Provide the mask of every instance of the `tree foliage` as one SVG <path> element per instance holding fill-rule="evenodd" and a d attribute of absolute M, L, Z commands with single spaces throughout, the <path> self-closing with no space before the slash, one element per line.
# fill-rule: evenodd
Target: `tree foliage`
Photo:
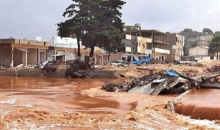
<path fill-rule="evenodd" d="M 218 53 L 220 50 L 220 34 L 215 34 L 213 39 L 212 39 L 210 44 L 209 45 L 209 53 L 217 53 L 217 60 L 218 58 Z"/>
<path fill-rule="evenodd" d="M 83 44 L 87 47 L 91 48 L 90 55 L 90 57 L 93 57 L 94 49 L 95 46 L 97 46 L 105 48 L 108 52 L 112 52 L 118 46 L 120 46 L 121 40 L 122 39 L 123 25 L 124 24 L 121 19 L 121 14 L 120 10 L 125 3 L 124 1 L 120 0 L 73 0 L 73 4 L 67 7 L 66 11 L 64 12 L 63 16 L 68 16 L 70 19 L 58 25 L 59 34 L 62 36 L 72 35 L 73 34 L 80 39 L 81 39 Z"/>

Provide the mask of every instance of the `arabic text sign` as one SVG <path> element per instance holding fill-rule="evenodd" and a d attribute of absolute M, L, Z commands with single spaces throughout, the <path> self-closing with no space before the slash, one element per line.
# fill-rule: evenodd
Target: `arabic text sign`
<path fill-rule="evenodd" d="M 61 38 L 60 36 L 54 36 L 54 47 L 62 47 L 73 48 L 77 48 L 78 47 L 77 44 L 77 39 L 75 38 L 71 38 L 65 37 Z"/>

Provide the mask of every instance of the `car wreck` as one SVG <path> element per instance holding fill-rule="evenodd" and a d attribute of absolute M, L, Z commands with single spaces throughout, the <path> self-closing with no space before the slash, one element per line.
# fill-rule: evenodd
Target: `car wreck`
<path fill-rule="evenodd" d="M 151 95 L 175 94 L 180 94 L 192 89 L 207 88 L 220 88 L 220 84 L 217 83 L 212 81 L 217 77 L 220 76 L 220 74 L 210 77 L 206 76 L 194 77 L 190 77 L 186 75 L 176 72 L 178 71 L 172 70 L 166 70 L 168 71 L 163 71 L 149 75 L 143 76 L 144 77 L 135 78 L 130 82 L 115 83 L 107 82 L 102 86 L 102 89 L 107 91 L 110 92 L 124 92 L 137 93 L 141 93 Z"/>

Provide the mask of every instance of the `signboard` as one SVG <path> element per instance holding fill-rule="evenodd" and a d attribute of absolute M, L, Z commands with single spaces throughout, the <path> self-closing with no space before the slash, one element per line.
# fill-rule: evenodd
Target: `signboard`
<path fill-rule="evenodd" d="M 155 48 L 155 52 L 167 54 L 170 54 L 170 50 L 163 49 L 157 48 Z"/>
<path fill-rule="evenodd" d="M 53 42 L 54 46 L 55 47 L 59 47 L 74 48 L 78 48 L 77 43 L 77 39 L 76 38 L 62 37 L 62 38 L 59 36 L 54 36 L 54 44 Z M 81 47 L 81 43 L 80 41 L 80 45 Z"/>
<path fill-rule="evenodd" d="M 36 36 L 35 39 L 36 44 L 37 43 L 41 43 L 42 41 L 42 37 L 40 37 Z"/>

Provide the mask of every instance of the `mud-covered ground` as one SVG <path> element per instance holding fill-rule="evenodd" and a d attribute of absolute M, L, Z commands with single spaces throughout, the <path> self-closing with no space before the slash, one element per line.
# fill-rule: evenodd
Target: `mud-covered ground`
<path fill-rule="evenodd" d="M 153 129 L 158 130 L 163 129 L 172 130 L 193 130 L 220 129 L 219 122 L 218 120 L 211 121 L 205 120 L 193 120 L 186 116 L 182 116 L 178 114 L 170 112 L 166 107 L 166 103 L 179 95 L 151 96 L 143 94 L 125 93 L 112 93 L 101 90 L 101 87 L 104 83 L 104 81 L 116 81 L 129 80 L 131 76 L 141 76 L 147 73 L 147 70 L 136 70 L 135 67 L 127 68 L 127 70 L 124 74 L 127 78 L 113 79 L 63 79 L 33 78 L 0 77 L 1 82 L 0 85 L 0 114 L 0 129 L 11 129 L 16 130 L 20 129 L 25 130 L 56 130 L 89 129 L 94 130 L 105 129 L 109 130 L 112 129 L 119 130 L 124 129 L 128 130 Z M 142 66 L 140 67 L 155 69 L 155 70 L 171 68 L 177 70 L 177 69 L 186 72 L 195 72 L 195 74 L 204 72 L 204 67 L 158 65 L 150 66 Z M 103 69 L 119 69 L 121 68 L 106 68 Z M 126 70 L 124 67 L 120 70 Z"/>

